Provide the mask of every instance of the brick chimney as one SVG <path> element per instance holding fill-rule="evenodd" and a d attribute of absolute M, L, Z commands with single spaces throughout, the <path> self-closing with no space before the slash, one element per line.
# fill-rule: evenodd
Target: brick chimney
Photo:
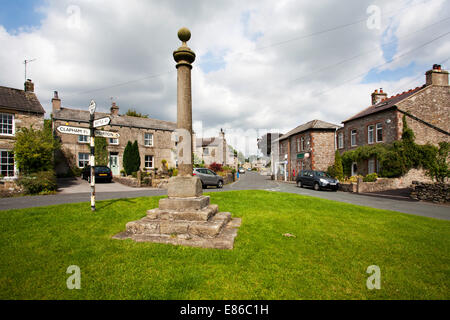
<path fill-rule="evenodd" d="M 61 110 L 61 99 L 59 99 L 58 95 L 58 91 L 54 91 L 54 96 L 51 101 L 52 103 L 52 112 L 54 113 L 56 111 Z"/>
<path fill-rule="evenodd" d="M 24 84 L 24 91 L 27 92 L 33 92 L 34 94 L 34 84 L 31 79 L 27 79 L 25 83 Z"/>
<path fill-rule="evenodd" d="M 115 116 L 119 116 L 119 106 L 117 106 L 115 102 L 112 102 L 112 107 L 111 105 L 110 111 L 111 115 Z"/>
<path fill-rule="evenodd" d="M 449 86 L 449 72 L 441 69 L 441 65 L 435 64 L 434 63 L 432 70 L 430 70 L 425 73 L 426 77 L 426 85 Z"/>
<path fill-rule="evenodd" d="M 372 105 L 374 105 L 382 101 L 382 100 L 387 98 L 387 93 L 383 92 L 383 90 L 381 87 L 379 92 L 377 89 L 371 94 L 371 98 Z"/>

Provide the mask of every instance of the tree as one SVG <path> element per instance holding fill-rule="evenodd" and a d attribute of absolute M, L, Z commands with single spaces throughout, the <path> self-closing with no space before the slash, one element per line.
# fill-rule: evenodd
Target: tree
<path fill-rule="evenodd" d="M 140 170 L 141 161 L 140 156 L 138 144 L 136 139 L 132 146 L 132 151 L 133 167 L 133 171 L 131 172 L 136 172 Z"/>
<path fill-rule="evenodd" d="M 133 165 L 132 152 L 133 146 L 130 140 L 128 142 L 124 150 L 123 159 L 123 166 L 126 174 L 130 176 L 133 171 Z"/>
<path fill-rule="evenodd" d="M 103 137 L 95 137 L 95 165 L 98 166 L 107 166 L 108 162 L 107 139 Z"/>
<path fill-rule="evenodd" d="M 450 170 L 447 161 L 450 151 L 450 143 L 446 142 L 439 142 L 439 148 L 436 153 L 437 153 L 434 159 L 428 163 L 427 174 L 439 182 L 445 182 L 446 178 L 450 178 Z"/>
<path fill-rule="evenodd" d="M 337 149 L 335 153 L 335 154 L 334 173 L 336 178 L 340 180 L 344 179 L 343 178 L 343 169 L 342 158 L 339 151 Z"/>
<path fill-rule="evenodd" d="M 138 117 L 145 118 L 149 118 L 149 115 L 145 114 L 142 114 L 138 112 L 134 109 L 129 109 L 126 113 L 127 116 Z"/>
<path fill-rule="evenodd" d="M 18 168 L 21 173 L 28 174 L 44 171 L 52 170 L 54 166 L 54 152 L 58 149 L 60 145 L 58 141 L 54 139 L 51 130 L 47 126 L 42 130 L 36 130 L 31 127 L 29 128 L 21 128 L 16 134 L 16 141 L 13 150 L 15 160 Z"/>

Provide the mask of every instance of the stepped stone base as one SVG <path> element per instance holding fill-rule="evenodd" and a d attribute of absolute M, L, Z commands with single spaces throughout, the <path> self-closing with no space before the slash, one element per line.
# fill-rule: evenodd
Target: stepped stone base
<path fill-rule="evenodd" d="M 199 196 L 201 197 L 181 198 L 174 197 L 161 199 L 159 203 L 159 208 L 153 209 L 147 211 L 147 216 L 139 220 L 130 222 L 126 224 L 126 230 L 112 237 L 115 239 L 130 239 L 140 242 L 144 241 L 206 248 L 233 249 L 234 239 L 237 235 L 237 229 L 241 223 L 241 219 L 237 218 L 232 219 L 230 212 L 218 212 L 218 206 L 213 204 L 209 204 L 209 196 Z"/>

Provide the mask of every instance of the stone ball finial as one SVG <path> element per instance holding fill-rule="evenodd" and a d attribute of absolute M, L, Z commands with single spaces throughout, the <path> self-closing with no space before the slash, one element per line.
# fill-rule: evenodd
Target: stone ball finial
<path fill-rule="evenodd" d="M 191 35 L 190 30 L 185 27 L 182 27 L 178 32 L 178 37 L 182 42 L 186 42 L 190 39 Z"/>

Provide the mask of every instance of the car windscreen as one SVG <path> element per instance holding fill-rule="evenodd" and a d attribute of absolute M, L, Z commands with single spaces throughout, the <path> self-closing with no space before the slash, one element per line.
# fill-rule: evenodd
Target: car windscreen
<path fill-rule="evenodd" d="M 324 172 L 316 172 L 316 176 L 320 177 L 331 178 L 331 177 L 328 173 Z"/>

